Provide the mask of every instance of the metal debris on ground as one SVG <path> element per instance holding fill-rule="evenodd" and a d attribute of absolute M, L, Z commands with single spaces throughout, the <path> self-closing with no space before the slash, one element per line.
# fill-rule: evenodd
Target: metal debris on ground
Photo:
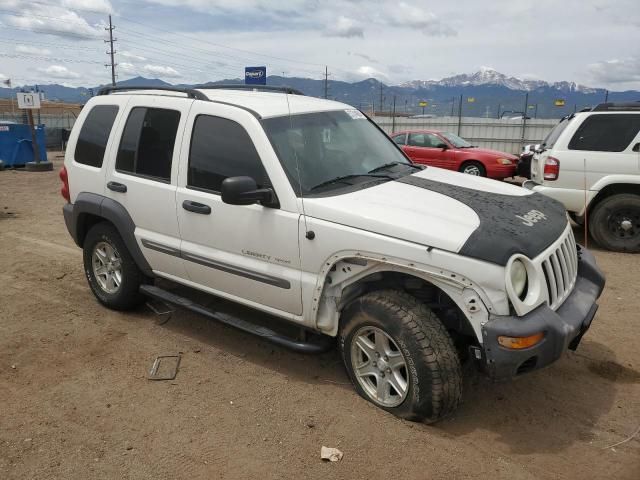
<path fill-rule="evenodd" d="M 331 462 L 336 462 L 340 461 L 343 457 L 343 453 L 339 450 L 335 448 L 328 447 L 322 446 L 321 449 L 321 460 L 327 460 Z"/>
<path fill-rule="evenodd" d="M 148 380 L 172 380 L 176 378 L 181 359 L 181 354 L 175 355 L 161 355 L 156 357 L 149 373 Z M 162 359 L 174 359 L 173 365 L 167 369 L 163 368 L 162 369 L 165 373 L 161 373 L 161 369 L 167 362 L 163 362 Z"/>
<path fill-rule="evenodd" d="M 168 304 L 162 301 L 154 299 L 146 302 L 146 306 L 156 314 L 161 317 L 155 321 L 156 325 L 163 325 L 167 323 L 171 318 L 172 314 L 174 311 Z"/>

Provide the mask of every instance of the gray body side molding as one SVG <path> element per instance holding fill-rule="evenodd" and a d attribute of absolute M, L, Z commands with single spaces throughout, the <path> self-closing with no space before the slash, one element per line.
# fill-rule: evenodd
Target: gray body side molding
<path fill-rule="evenodd" d="M 140 269 L 147 275 L 153 275 L 152 270 L 141 251 L 134 236 L 135 225 L 124 206 L 114 200 L 104 196 L 92 193 L 83 192 L 78 195 L 74 204 L 67 204 L 62 208 L 67 228 L 77 245 L 81 248 L 86 234 L 83 217 L 85 215 L 92 215 L 103 218 L 113 224 L 122 238 L 129 252 Z"/>

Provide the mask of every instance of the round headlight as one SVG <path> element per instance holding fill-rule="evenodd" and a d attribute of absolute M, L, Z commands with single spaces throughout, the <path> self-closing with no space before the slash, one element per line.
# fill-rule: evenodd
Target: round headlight
<path fill-rule="evenodd" d="M 527 271 L 525 266 L 522 261 L 516 259 L 512 262 L 510 272 L 510 278 L 513 289 L 517 296 L 522 300 L 526 293 L 527 281 Z"/>

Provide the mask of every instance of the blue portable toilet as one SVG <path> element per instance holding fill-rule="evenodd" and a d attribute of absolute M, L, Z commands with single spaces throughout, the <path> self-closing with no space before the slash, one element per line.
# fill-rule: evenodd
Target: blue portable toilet
<path fill-rule="evenodd" d="M 31 134 L 29 125 L 0 121 L 0 161 L 7 167 L 25 166 L 25 164 L 34 160 Z M 36 138 L 39 148 L 40 162 L 47 162 L 46 147 L 45 126 L 41 124 L 36 126 Z"/>

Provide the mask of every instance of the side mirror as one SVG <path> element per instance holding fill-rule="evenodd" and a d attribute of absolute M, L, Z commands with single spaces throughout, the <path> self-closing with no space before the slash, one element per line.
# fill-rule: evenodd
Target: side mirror
<path fill-rule="evenodd" d="M 440 143 L 436 145 L 436 148 L 440 148 L 444 150 L 448 149 L 449 148 L 447 144 L 445 143 Z"/>
<path fill-rule="evenodd" d="M 278 203 L 272 188 L 266 188 L 258 189 L 256 182 L 253 178 L 246 176 L 239 176 L 235 177 L 229 177 L 222 182 L 221 191 L 222 202 L 233 205 L 249 205 L 259 203 L 269 207 L 277 207 Z"/>

